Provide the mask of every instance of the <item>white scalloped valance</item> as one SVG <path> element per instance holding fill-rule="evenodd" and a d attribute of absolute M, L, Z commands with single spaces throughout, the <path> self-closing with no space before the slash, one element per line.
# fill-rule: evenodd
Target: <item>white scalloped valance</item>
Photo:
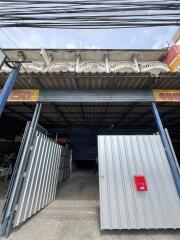
<path fill-rule="evenodd" d="M 130 61 L 121 61 L 117 62 L 113 62 L 115 63 L 111 62 L 110 65 L 110 71 L 113 72 L 138 72 L 138 68 L 137 68 L 136 64 Z"/>
<path fill-rule="evenodd" d="M 75 71 L 75 65 L 76 65 L 74 61 L 74 63 L 72 62 L 54 62 L 56 63 L 52 63 L 49 68 L 48 71 L 49 72 L 58 72 L 63 71 L 61 72 L 66 72 L 70 71 L 71 72 Z"/>
<path fill-rule="evenodd" d="M 169 70 L 168 66 L 164 63 L 160 61 L 153 61 L 149 62 L 141 62 L 139 63 L 139 67 L 141 72 L 148 72 L 148 71 L 150 72 L 155 69 L 159 69 L 161 71 L 165 71 L 165 72 L 169 71 Z"/>
<path fill-rule="evenodd" d="M 78 72 L 104 72 L 106 71 L 106 67 L 105 63 L 96 61 L 93 61 L 89 62 L 84 62 L 79 64 L 78 68 Z"/>

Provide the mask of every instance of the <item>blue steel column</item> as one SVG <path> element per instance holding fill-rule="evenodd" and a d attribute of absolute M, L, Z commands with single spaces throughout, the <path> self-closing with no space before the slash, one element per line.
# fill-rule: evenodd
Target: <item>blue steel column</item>
<path fill-rule="evenodd" d="M 10 73 L 6 82 L 4 86 L 0 95 L 0 118 L 1 116 L 3 111 L 9 95 L 11 91 L 15 81 L 17 78 L 18 74 L 20 70 L 21 65 L 19 64 L 15 66 Z"/>
<path fill-rule="evenodd" d="M 165 151 L 169 162 L 170 167 L 174 180 L 179 196 L 180 198 L 180 176 L 177 169 L 173 154 L 172 153 L 167 137 L 161 120 L 157 107 L 155 102 L 152 102 L 151 105 L 154 118 L 160 135 L 162 142 L 164 146 Z"/>

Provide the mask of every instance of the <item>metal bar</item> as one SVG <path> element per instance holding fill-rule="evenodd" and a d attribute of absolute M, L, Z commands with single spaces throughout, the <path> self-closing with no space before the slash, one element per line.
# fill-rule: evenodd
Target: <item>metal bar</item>
<path fill-rule="evenodd" d="M 53 123 L 53 121 L 51 121 L 48 117 L 44 116 L 41 112 L 41 117 L 46 121 L 51 122 L 49 123 Z M 34 111 L 34 108 L 28 104 L 24 102 L 23 101 L 23 105 Z"/>
<path fill-rule="evenodd" d="M 119 121 L 115 123 L 114 126 L 116 126 L 120 123 L 121 123 L 123 119 L 124 119 L 132 112 L 135 107 L 136 107 L 137 103 L 132 104 L 129 108 L 128 111 L 126 111 L 120 119 L 121 120 L 117 120 Z"/>
<path fill-rule="evenodd" d="M 12 70 L 9 75 L 7 80 L 4 86 L 0 95 L 0 118 L 1 116 L 3 111 L 8 98 L 10 93 L 12 89 L 16 79 L 17 79 L 19 71 L 20 71 L 21 65 L 19 64 L 17 64 Z"/>
<path fill-rule="evenodd" d="M 8 106 L 4 107 L 7 109 L 12 113 L 19 117 L 20 117 L 26 121 L 28 120 L 29 122 L 30 119 L 31 118 L 25 115 L 21 112 L 17 112 L 17 111 L 12 109 L 12 108 Z M 9 114 L 10 116 L 10 113 L 8 112 L 4 112 L 7 116 Z"/>
<path fill-rule="evenodd" d="M 64 120 L 68 125 L 72 126 L 72 124 L 66 117 L 63 112 L 59 109 L 58 105 L 54 104 L 52 105 L 55 110 L 60 118 Z"/>
<path fill-rule="evenodd" d="M 164 129 L 160 116 L 155 102 L 152 102 L 151 105 L 152 110 L 153 114 L 158 130 L 161 137 L 167 157 L 171 170 L 174 180 L 179 196 L 180 198 L 180 175 L 179 175 L 177 167 L 175 162 L 174 157 L 172 152 L 168 141 L 167 136 Z"/>
<path fill-rule="evenodd" d="M 87 102 L 138 102 L 150 102 L 155 101 L 155 99 L 151 91 L 145 91 L 141 90 L 139 91 L 115 90 L 85 90 L 84 91 L 80 90 L 71 90 L 65 91 L 59 90 L 61 91 L 41 91 L 38 100 L 40 102 Z"/>

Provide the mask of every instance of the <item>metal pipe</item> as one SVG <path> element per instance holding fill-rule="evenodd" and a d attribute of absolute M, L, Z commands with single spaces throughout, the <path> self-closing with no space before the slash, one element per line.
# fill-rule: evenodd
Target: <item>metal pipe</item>
<path fill-rule="evenodd" d="M 3 111 L 8 98 L 10 93 L 12 89 L 16 79 L 17 79 L 18 74 L 20 70 L 21 66 L 20 64 L 17 64 L 12 70 L 9 75 L 7 80 L 4 86 L 0 95 L 0 118 L 1 116 Z"/>
<path fill-rule="evenodd" d="M 155 121 L 161 138 L 162 142 L 164 146 L 165 151 L 169 164 L 173 177 L 179 197 L 180 197 L 180 176 L 178 172 L 178 171 L 173 154 L 170 147 L 165 130 L 162 123 L 157 107 L 155 102 L 152 102 L 151 105 L 152 110 Z"/>

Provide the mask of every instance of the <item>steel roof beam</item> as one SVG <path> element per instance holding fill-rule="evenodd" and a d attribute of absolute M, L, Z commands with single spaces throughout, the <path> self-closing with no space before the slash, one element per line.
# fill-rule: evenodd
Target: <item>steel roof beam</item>
<path fill-rule="evenodd" d="M 116 124 L 115 122 L 115 126 L 116 126 L 120 123 L 133 111 L 137 104 L 138 103 L 135 103 L 131 105 L 126 113 L 124 113 L 124 114 Z"/>
<path fill-rule="evenodd" d="M 147 91 L 139 90 L 141 91 L 136 91 L 120 90 L 122 91 L 114 90 L 76 90 L 60 91 L 56 91 L 50 90 L 52 91 L 40 91 L 40 95 L 38 101 L 41 102 L 56 102 L 61 103 L 59 102 L 74 103 L 78 103 L 82 102 L 86 103 L 97 102 L 97 103 L 102 102 L 132 102 L 150 102 L 155 101 L 154 97 L 151 91 Z"/>
<path fill-rule="evenodd" d="M 174 114 L 176 111 L 180 109 L 180 106 L 179 105 L 169 111 L 164 113 L 160 115 L 161 117 L 161 119 L 170 114 Z M 167 123 L 168 122 L 173 120 L 171 119 L 163 119 L 163 122 L 164 120 L 166 125 Z M 162 107 L 164 105 L 165 108 L 167 106 L 165 105 L 164 104 L 165 103 L 161 103 L 160 107 L 161 106 Z M 152 122 L 151 120 L 150 123 Z M 153 123 L 154 125 L 154 122 Z"/>
<path fill-rule="evenodd" d="M 52 121 L 41 113 L 40 116 L 42 118 L 47 121 L 51 123 L 53 123 L 53 121 Z M 23 102 L 23 105 L 27 107 L 33 111 L 34 113 L 34 108 L 27 104 L 28 103 Z"/>
<path fill-rule="evenodd" d="M 60 119 L 62 119 L 70 126 L 72 126 L 72 124 L 66 117 L 63 112 L 62 112 L 57 104 L 51 104 L 51 105 L 55 110 Z"/>
<path fill-rule="evenodd" d="M 31 118 L 27 116 L 26 116 L 23 114 L 12 109 L 11 107 L 7 106 L 6 105 L 6 109 L 10 111 L 12 113 L 24 119 L 25 121 L 30 120 L 31 120 Z M 7 115 L 8 114 L 9 116 L 10 113 L 9 112 L 5 112 L 3 113 Z"/>

